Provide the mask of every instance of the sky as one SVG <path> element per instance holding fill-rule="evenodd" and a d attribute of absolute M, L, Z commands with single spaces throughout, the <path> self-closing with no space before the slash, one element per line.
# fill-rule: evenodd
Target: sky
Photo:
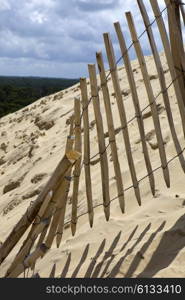
<path fill-rule="evenodd" d="M 76 78 L 88 76 L 88 72 L 87 63 L 96 63 L 95 56 L 96 51 L 102 51 L 106 67 L 108 67 L 103 39 L 103 32 L 109 32 L 112 39 L 117 60 L 121 56 L 118 42 L 114 28 L 113 23 L 119 20 L 128 46 L 130 45 L 131 41 L 124 12 L 131 11 L 134 18 L 138 34 L 142 33 L 144 26 L 138 9 L 136 0 L 32 0 L 0 0 L 0 75 L 21 76 L 34 76 L 55 77 Z M 150 54 L 150 49 L 145 34 L 141 40 L 142 47 L 145 55 Z M 144 0 L 151 22 L 154 17 L 148 0 Z M 159 50 L 161 49 L 161 42 L 157 32 L 156 23 L 152 27 L 154 31 Z M 165 7 L 164 0 L 159 0 L 161 9 Z M 135 54 L 132 48 L 130 54 L 131 59 L 135 58 Z M 166 11 L 163 16 L 166 18 Z"/>

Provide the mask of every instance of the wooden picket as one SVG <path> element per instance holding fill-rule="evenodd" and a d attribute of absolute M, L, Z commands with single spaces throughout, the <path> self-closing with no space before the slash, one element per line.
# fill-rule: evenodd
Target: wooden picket
<path fill-rule="evenodd" d="M 71 224 L 71 226 L 72 235 L 75 235 L 76 231 L 77 219 L 77 213 L 78 197 L 79 185 L 80 181 L 81 167 L 81 156 L 76 163 L 74 169 L 73 189 L 72 202 Z M 81 119 L 80 121 L 81 107 L 80 98 L 75 98 L 74 101 L 74 114 L 75 130 L 74 128 L 75 136 L 75 143 L 74 147 L 75 151 L 81 152 L 82 147 L 81 134 Z"/>
<path fill-rule="evenodd" d="M 124 214 L 125 208 L 125 204 L 122 177 L 120 165 L 118 156 L 115 132 L 113 120 L 113 116 L 111 108 L 110 96 L 106 79 L 105 67 L 103 62 L 102 53 L 97 53 L 96 55 L 98 67 L 100 75 L 102 91 L 103 95 L 104 103 L 106 114 L 108 127 L 109 139 L 111 148 L 111 152 L 113 161 L 116 180 L 119 200 L 121 210 Z"/>
<path fill-rule="evenodd" d="M 102 189 L 103 199 L 104 211 L 107 222 L 108 221 L 110 216 L 110 204 L 109 183 L 109 175 L 108 162 L 105 144 L 104 135 L 103 122 L 101 113 L 100 108 L 99 97 L 98 92 L 99 94 L 96 75 L 95 65 L 90 65 L 89 63 L 88 67 L 89 71 L 91 89 L 91 93 L 93 98 L 93 105 L 94 111 L 97 130 L 98 141 L 99 149 L 100 161 L 102 180 Z"/>
<path fill-rule="evenodd" d="M 185 117 L 184 119 L 185 113 L 185 109 L 182 91 L 181 91 L 175 67 L 171 51 L 170 43 L 168 37 L 166 28 L 163 19 L 161 15 L 159 6 L 157 2 L 157 0 L 150 0 L 150 3 L 154 13 L 158 27 L 161 37 L 162 42 L 163 44 L 164 50 L 169 68 L 174 86 L 177 102 L 178 100 L 179 111 L 180 113 L 183 130 L 184 136 L 185 138 Z M 180 78 L 182 74 L 180 74 L 179 76 Z"/>
<path fill-rule="evenodd" d="M 183 21 L 185 27 L 185 12 L 183 4 L 182 6 L 181 4 L 180 8 Z"/>
<path fill-rule="evenodd" d="M 60 206 L 59 209 L 59 219 L 56 234 L 56 243 L 58 249 L 60 245 L 62 239 L 63 231 L 65 216 L 67 202 L 68 196 L 70 189 L 71 182 L 72 178 L 72 173 L 71 175 L 72 168 L 70 171 L 69 169 L 65 176 L 66 182 L 64 189 L 63 201 L 62 201 Z M 70 129 L 69 134 L 67 138 L 67 140 L 65 152 L 71 151 L 73 149 L 74 139 L 75 139 L 74 132 L 74 115 L 72 115 L 70 119 Z"/>
<path fill-rule="evenodd" d="M 184 103 L 184 107 L 185 105 L 185 57 L 183 41 L 181 27 L 180 23 L 180 19 L 179 0 L 173 1 L 169 0 L 165 0 L 166 5 L 168 8 L 168 18 L 170 42 L 171 46 L 172 57 L 175 68 L 177 75 L 181 75 L 182 71 L 183 72 L 183 76 L 179 76 L 178 80 L 180 88 L 183 97 Z"/>
<path fill-rule="evenodd" d="M 85 78 L 81 78 L 80 80 L 80 84 L 82 99 L 83 116 L 84 130 L 84 160 L 85 178 L 86 190 L 87 202 L 89 218 L 90 227 L 94 226 L 93 225 L 94 215 L 93 207 L 92 188 L 91 179 L 90 160 L 90 137 L 89 128 L 90 124 L 89 123 L 88 104 L 88 98 L 87 83 Z"/>

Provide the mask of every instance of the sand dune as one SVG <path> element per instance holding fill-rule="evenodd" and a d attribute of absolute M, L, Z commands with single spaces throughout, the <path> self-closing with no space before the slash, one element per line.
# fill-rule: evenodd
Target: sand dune
<path fill-rule="evenodd" d="M 142 199 L 142 207 L 138 206 L 133 189 L 129 189 L 125 194 L 126 210 L 125 215 L 121 213 L 118 199 L 111 202 L 111 216 L 108 223 L 105 219 L 102 206 L 95 207 L 95 216 L 94 225 L 92 230 L 89 226 L 87 213 L 78 219 L 76 237 L 72 237 L 70 227 L 66 225 L 62 243 L 58 250 L 55 243 L 45 257 L 37 262 L 35 271 L 42 277 L 172 277 L 185 277 L 185 271 L 183 265 L 185 254 L 185 205 L 184 174 L 177 157 L 169 165 L 171 188 L 166 188 L 161 168 L 154 173 L 156 185 L 156 196 L 152 196 L 147 178 L 140 182 L 140 188 Z M 69 89 L 41 99 L 29 106 L 15 113 L 6 116 L 0 120 L 0 174 L 0 192 L 1 196 L 0 207 L 0 241 L 4 241 L 12 229 L 26 210 L 30 202 L 34 201 L 64 153 L 66 140 L 69 128 L 69 118 L 73 111 L 74 97 L 80 97 L 80 90 L 78 84 Z M 116 131 L 116 136 L 123 180 L 124 188 L 130 187 L 131 182 L 120 125 L 117 106 L 111 80 L 108 81 L 111 97 L 111 101 Z M 133 155 L 138 178 L 139 179 L 147 174 L 142 151 L 142 147 L 136 119 L 129 123 L 129 130 Z M 153 169 L 161 166 L 157 142 L 150 110 L 146 109 L 143 114 L 146 134 L 146 139 Z M 176 155 L 175 149 L 171 135 L 162 96 L 156 100 L 161 124 L 167 159 L 169 160 Z M 97 155 L 91 164 L 92 176 L 93 200 L 94 207 L 102 202 L 100 163 Z M 124 65 L 119 70 L 119 76 L 128 121 L 132 119 L 135 114 Z M 184 148 L 184 141 L 179 111 L 173 87 L 169 87 L 170 102 L 177 134 L 182 148 Z M 148 105 L 148 100 L 138 62 L 135 59 L 132 63 L 141 109 Z M 148 56 L 146 59 L 154 94 L 158 94 L 160 90 L 159 81 L 152 56 Z M 93 114 L 92 103 L 89 107 L 90 118 L 91 157 L 98 152 L 96 127 Z M 84 170 L 82 170 L 79 193 L 78 214 L 84 214 L 87 210 L 87 204 L 85 191 Z M 110 190 L 111 199 L 117 195 L 115 176 L 109 147 L 107 151 L 109 164 Z M 22 239 L 3 263 L 0 268 L 0 275 L 2 278 L 21 244 Z M 171 78 L 163 52 L 161 57 L 167 84 L 171 83 Z M 104 130 L 107 144 L 108 140 L 105 110 L 103 106 L 103 100 L 100 94 L 102 116 L 104 121 Z M 70 193 L 67 206 L 66 222 L 70 221 L 71 208 Z M 32 271 L 29 271 L 28 277 L 32 277 Z"/>

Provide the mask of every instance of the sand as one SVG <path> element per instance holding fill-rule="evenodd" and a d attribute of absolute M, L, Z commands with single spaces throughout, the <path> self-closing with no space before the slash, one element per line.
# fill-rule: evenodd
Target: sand
<path fill-rule="evenodd" d="M 36 265 L 34 274 L 38 272 L 41 277 L 158 277 L 184 277 L 185 241 L 185 196 L 184 183 L 185 177 L 177 157 L 169 165 L 171 188 L 166 188 L 161 168 L 154 173 L 156 188 L 156 196 L 152 196 L 149 184 L 148 177 L 139 183 L 142 201 L 142 207 L 138 206 L 132 187 L 125 192 L 126 212 L 122 214 L 119 205 L 118 198 L 111 202 L 111 215 L 108 223 L 105 219 L 102 205 L 94 209 L 94 227 L 90 228 L 88 221 L 86 197 L 85 188 L 84 169 L 82 169 L 79 192 L 78 215 L 85 214 L 78 219 L 76 236 L 72 237 L 70 227 L 66 225 L 62 242 L 58 250 L 55 241 L 52 247 L 43 259 L 39 259 Z M 0 193 L 1 197 L 0 206 L 0 241 L 3 242 L 29 206 L 30 202 L 34 201 L 58 163 L 64 154 L 66 139 L 69 129 L 69 119 L 73 111 L 74 103 L 74 98 L 80 96 L 79 84 L 62 91 L 41 99 L 21 110 L 0 119 Z M 117 132 L 116 139 L 124 186 L 125 189 L 132 185 L 125 150 L 122 134 L 119 129 L 120 125 L 118 110 L 111 80 L 108 80 L 114 121 Z M 138 180 L 147 174 L 136 118 L 128 126 Z M 153 170 L 161 165 L 152 118 L 148 108 L 144 113 L 144 125 L 147 136 L 147 143 Z M 161 95 L 156 99 L 161 124 L 167 158 L 169 160 L 174 157 L 176 153 L 170 131 L 162 96 Z M 118 72 L 123 95 L 123 99 L 128 120 L 132 119 L 135 114 L 131 96 L 124 66 L 120 66 Z M 101 177 L 100 166 L 97 155 L 91 164 L 93 199 L 94 206 L 102 203 Z M 132 62 L 141 109 L 148 105 L 148 100 L 141 73 L 137 60 Z M 179 111 L 173 87 L 168 89 L 177 135 L 183 149 L 184 141 Z M 160 90 L 159 82 L 152 55 L 145 58 L 146 59 L 154 94 L 158 94 Z M 90 134 L 91 146 L 91 157 L 98 152 L 96 124 L 94 125 L 94 116 L 92 104 L 90 104 L 89 111 L 91 126 Z M 111 155 L 110 146 L 107 151 L 109 166 L 109 185 L 111 199 L 117 196 L 115 177 Z M 3 277 L 26 236 L 27 232 L 0 267 L 0 277 Z M 171 80 L 165 56 L 161 53 L 161 58 L 168 86 Z M 106 117 L 101 92 L 100 101 L 105 133 L 107 132 Z M 67 207 L 66 222 L 70 221 L 71 207 L 71 192 L 70 192 Z M 29 270 L 28 277 L 32 276 L 33 272 Z M 90 93 L 89 79 L 88 88 Z"/>

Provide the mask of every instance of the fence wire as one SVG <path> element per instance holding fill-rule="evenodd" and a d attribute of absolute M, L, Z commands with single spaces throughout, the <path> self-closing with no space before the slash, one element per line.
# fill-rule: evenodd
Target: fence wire
<path fill-rule="evenodd" d="M 153 101 L 142 109 L 141 112 L 141 114 L 148 108 L 152 106 L 152 105 L 157 102 L 156 101 L 160 95 L 166 93 L 170 87 L 171 87 L 174 82 L 182 76 L 184 75 L 182 74 L 178 74 L 180 75 L 176 76 L 166 88 L 165 90 L 161 90 L 154 99 L 154 101 Z M 111 143 L 111 142 L 110 140 L 106 147 L 104 151 L 100 153 L 100 152 L 97 153 L 90 158 L 90 162 L 92 160 L 99 155 L 103 155 L 106 151 L 110 145 Z M 140 116 L 136 115 L 133 117 L 128 121 L 127 120 L 126 126 L 122 127 L 120 127 L 120 131 L 125 129 L 131 122 L 138 118 L 140 118 Z M 183 71 L 182 71 L 183 73 L 185 72 Z M 84 162 L 81 163 L 84 164 Z"/>
<path fill-rule="evenodd" d="M 185 152 L 185 147 L 184 147 L 181 152 L 176 155 L 172 158 L 168 160 L 165 168 L 161 165 L 157 167 L 151 172 L 144 176 L 138 180 L 138 184 L 143 181 L 143 180 L 147 178 L 152 174 L 154 174 L 157 170 L 162 169 L 168 168 L 167 167 L 168 165 L 177 158 Z M 135 185 L 131 185 L 129 186 L 122 191 L 122 193 L 123 193 L 135 187 L 133 186 Z M 83 213 L 79 215 L 78 214 L 78 219 L 83 216 L 88 214 L 89 213 L 88 211 Z M 116 196 L 110 200 L 110 204 L 111 203 L 119 198 L 119 194 L 118 196 Z M 101 203 L 99 204 L 98 204 L 92 207 L 94 208 L 94 209 L 101 206 L 105 206 L 103 205 L 105 204 Z M 68 221 L 64 223 L 64 226 L 70 224 L 71 222 L 72 221 Z"/>

